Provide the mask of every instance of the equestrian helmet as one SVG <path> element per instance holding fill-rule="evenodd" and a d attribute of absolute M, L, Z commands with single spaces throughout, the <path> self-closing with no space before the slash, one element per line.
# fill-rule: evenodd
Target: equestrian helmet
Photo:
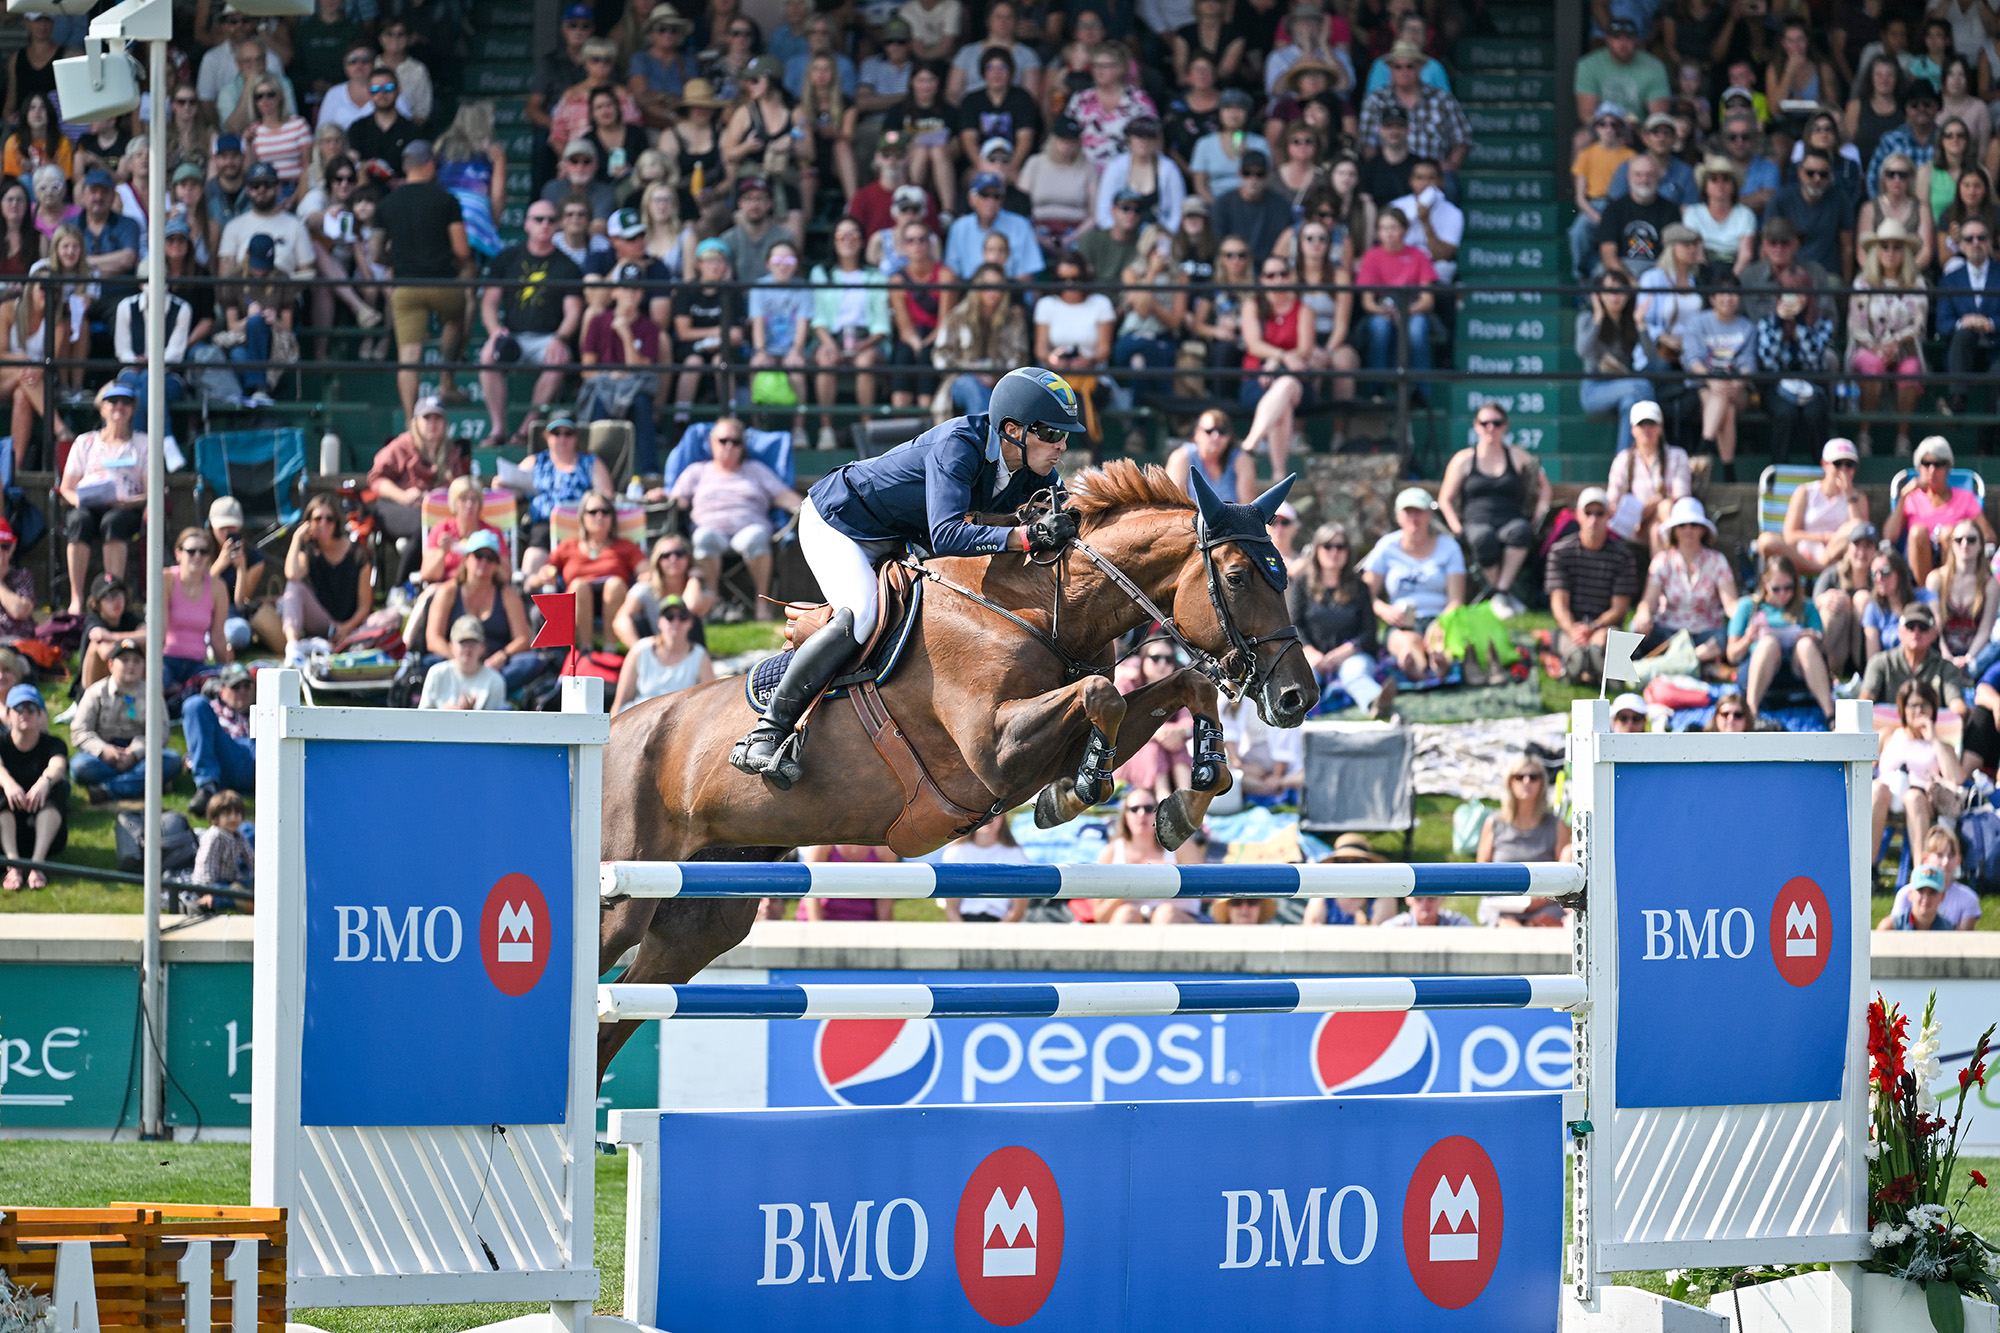
<path fill-rule="evenodd" d="M 993 390 L 989 408 L 988 458 L 999 458 L 1000 428 L 1007 419 L 1019 422 L 1025 427 L 1040 425 L 1055 427 L 1068 432 L 1080 432 L 1084 429 L 1077 393 L 1064 378 L 1046 369 L 1029 367 L 1013 370 L 1001 378 Z"/>

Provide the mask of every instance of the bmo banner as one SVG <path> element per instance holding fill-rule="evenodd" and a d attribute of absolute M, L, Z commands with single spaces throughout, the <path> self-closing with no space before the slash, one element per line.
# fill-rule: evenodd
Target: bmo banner
<path fill-rule="evenodd" d="M 1556 1327 L 1563 1206 L 1560 1098 L 1552 1093 L 1407 1098 L 1390 1097 L 854 1111 L 664 1112 L 658 1126 L 659 1211 L 652 1323 L 684 1333 L 810 1328 L 822 1333 L 1033 1327 L 1159 1333 L 1243 1327 L 1246 1310 L 1268 1327 L 1320 1327 L 1335 1310 L 1342 1326 L 1550 1333 Z"/>
<path fill-rule="evenodd" d="M 1615 848 L 1619 931 L 1617 998 L 1617 1105 L 1625 1109 L 1830 1101 L 1840 1097 L 1850 1008 L 1851 931 L 1866 925 L 1849 920 L 1850 851 L 1845 770 L 1835 764 L 1733 763 L 1701 765 L 1696 779 L 1685 764 L 1622 764 L 1616 772 Z M 1770 1040 L 1745 1043 L 1741 1034 L 1750 1015 Z M 1785 811 L 1815 811 L 1811 817 L 1774 817 Z"/>
<path fill-rule="evenodd" d="M 381 745 L 323 741 L 307 746 L 305 829 L 305 1018 L 301 1055 L 301 1118 L 303 1124 L 370 1126 L 560 1123 L 567 1099 L 572 949 L 570 811 L 561 803 L 511 809 L 500 819 L 482 801 L 433 802 L 416 794 L 470 788 L 483 793 L 567 791 L 568 758 L 561 748 L 442 744 L 402 744 L 394 783 L 382 781 Z"/>
<path fill-rule="evenodd" d="M 1572 1086 L 1574 1047 L 1569 1017 L 1561 1013 L 1485 1009 L 1457 1011 L 1053 1019 L 776 1021 L 769 1023 L 765 1105 L 780 1107 L 1035 1103 L 1566 1089 Z M 1020 973 L 771 971 L 773 983 L 1019 982 Z M 1090 974 L 1035 974 L 1041 982 L 1100 980 Z"/>

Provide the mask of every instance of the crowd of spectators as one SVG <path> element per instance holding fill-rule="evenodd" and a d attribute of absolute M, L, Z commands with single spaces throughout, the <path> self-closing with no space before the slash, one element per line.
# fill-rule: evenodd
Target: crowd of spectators
<path fill-rule="evenodd" d="M 1965 413 L 1972 382 L 1934 379 L 1938 372 L 1977 377 L 1995 364 L 1996 299 L 1986 294 L 2000 204 L 1993 198 L 2000 146 L 1993 133 L 2000 23 L 1987 6 L 1930 5 L 1921 21 L 1891 6 L 1856 4 L 1809 12 L 1800 6 L 1683 1 L 1615 7 L 1593 17 L 1597 47 L 1576 64 L 1573 85 L 1580 130 L 1571 169 L 1578 216 L 1570 234 L 1577 277 L 1600 286 L 1577 325 L 1586 410 L 1626 412 L 1642 397 L 1662 403 L 1674 443 L 1715 454 L 1724 480 L 1735 480 L 1738 422 L 1754 392 L 1770 424 L 1770 456 L 1781 463 L 1826 436 L 1836 397 L 1864 413 L 1854 438 L 1865 456 L 1883 419 L 1898 455 L 1909 455 L 1920 410 Z"/>

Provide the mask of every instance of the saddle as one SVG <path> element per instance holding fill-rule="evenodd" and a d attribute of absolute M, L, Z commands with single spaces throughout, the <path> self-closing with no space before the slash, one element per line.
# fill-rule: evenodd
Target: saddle
<path fill-rule="evenodd" d="M 887 707 L 878 688 L 898 663 L 920 614 L 923 581 L 917 571 L 901 560 L 886 560 L 878 569 L 879 612 L 876 625 L 852 669 L 835 678 L 800 724 L 804 733 L 820 701 L 846 694 L 866 735 L 897 779 L 904 793 L 904 808 L 887 833 L 885 843 L 900 856 L 918 856 L 982 824 L 994 811 L 967 809 L 946 796 Z M 834 611 L 830 604 L 791 603 L 786 605 L 785 639 L 788 651 L 794 651 L 829 621 Z M 768 691 L 782 673 L 783 655 L 769 660 L 778 667 L 769 673 Z M 753 707 L 760 707 L 754 682 L 749 696 Z"/>

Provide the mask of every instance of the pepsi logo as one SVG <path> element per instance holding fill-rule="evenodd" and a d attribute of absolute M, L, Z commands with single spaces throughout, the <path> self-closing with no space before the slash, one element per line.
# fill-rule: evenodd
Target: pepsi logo
<path fill-rule="evenodd" d="M 1463 1135 L 1441 1139 L 1421 1157 L 1407 1188 L 1403 1218 L 1405 1256 L 1416 1286 L 1433 1304 L 1445 1309 L 1461 1309 L 1479 1298 L 1494 1273 L 1504 1237 L 1503 1201 L 1496 1171 L 1488 1155 L 1476 1141 Z"/>
<path fill-rule="evenodd" d="M 954 1256 L 960 1284 L 974 1310 L 992 1325 L 1015 1326 L 1036 1315 L 1048 1298 L 1060 1269 L 1065 1235 L 1061 1196 L 1053 1174 L 1040 1156 L 1025 1147 L 1011 1146 L 990 1153 L 973 1172 L 961 1195 L 954 1229 Z"/>
<path fill-rule="evenodd" d="M 489 892 L 482 912 L 478 938 L 481 956 L 490 980 L 504 995 L 517 998 L 533 990 L 543 975 L 554 945 L 553 923 L 545 897 L 533 880 L 518 872 L 503 876 Z"/>
<path fill-rule="evenodd" d="M 1809 987 L 1819 978 L 1832 954 L 1834 920 L 1827 895 L 1813 879 L 1798 875 L 1783 885 L 1774 902 L 1767 935 L 1776 968 L 1785 981 L 1796 987 Z"/>
<path fill-rule="evenodd" d="M 824 1090 L 842 1105 L 858 1107 L 904 1106 L 922 1102 L 934 1085 L 942 1064 L 942 1035 L 935 1020 L 828 1020 L 823 1021 L 814 1039 L 813 1056 L 815 1071 Z"/>
<path fill-rule="evenodd" d="M 1439 1064 L 1439 1038 L 1428 1016 L 1420 1012 L 1346 1012 L 1326 1014 L 1319 1022 L 1309 1049 L 1312 1076 L 1322 1094 L 1357 1092 L 1391 1094 L 1430 1092 Z"/>

